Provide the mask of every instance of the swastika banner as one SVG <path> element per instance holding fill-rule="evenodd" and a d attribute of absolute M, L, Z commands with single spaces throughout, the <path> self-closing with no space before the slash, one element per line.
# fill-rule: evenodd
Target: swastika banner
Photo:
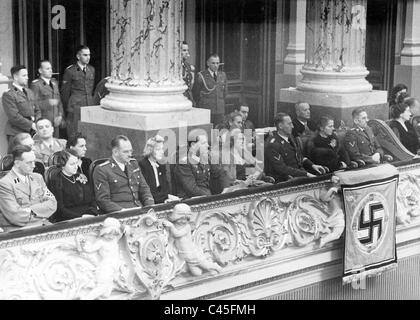
<path fill-rule="evenodd" d="M 396 194 L 399 176 L 397 169 L 393 165 L 386 164 L 377 167 L 360 170 L 335 173 L 340 179 L 341 187 L 343 194 L 346 226 L 345 231 L 345 239 L 343 283 L 350 283 L 354 281 L 359 281 L 367 277 L 376 275 L 388 269 L 395 267 L 397 262 L 396 249 Z"/>

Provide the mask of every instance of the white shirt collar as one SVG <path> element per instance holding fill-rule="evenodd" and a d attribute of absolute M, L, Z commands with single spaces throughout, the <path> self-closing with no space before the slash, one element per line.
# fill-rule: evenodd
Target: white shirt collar
<path fill-rule="evenodd" d="M 18 171 L 14 169 L 16 168 L 13 168 L 11 169 L 21 182 L 27 183 L 25 182 L 29 181 L 27 180 L 27 176 L 25 176 L 17 172 Z"/>
<path fill-rule="evenodd" d="M 125 171 L 125 167 L 126 165 L 118 161 L 114 158 L 113 159 L 117 164 L 124 173 Z"/>
<path fill-rule="evenodd" d="M 297 119 L 302 125 L 307 126 L 307 122 L 309 121 L 304 122 L 299 119 Z"/>
<path fill-rule="evenodd" d="M 156 161 L 152 160 L 149 156 L 148 160 L 149 162 L 152 166 L 153 167 L 159 168 L 159 165 Z"/>
<path fill-rule="evenodd" d="M 87 65 L 83 66 L 84 65 L 80 64 L 80 62 L 77 62 L 78 65 L 81 70 L 82 70 L 82 72 L 85 67 L 87 71 Z"/>
<path fill-rule="evenodd" d="M 208 70 L 213 77 L 214 77 L 215 73 L 217 76 L 217 72 L 213 72 L 209 67 Z"/>
<path fill-rule="evenodd" d="M 148 160 L 151 165 L 153 169 L 155 178 L 156 186 L 156 187 L 160 187 L 159 176 L 158 170 L 157 169 L 159 166 L 156 162 L 149 158 L 148 159 Z"/>
<path fill-rule="evenodd" d="M 13 86 L 17 88 L 18 90 L 23 91 L 24 87 L 21 86 L 15 83 L 13 83 Z"/>
<path fill-rule="evenodd" d="M 46 83 L 48 84 L 46 85 L 50 85 L 50 83 L 51 79 L 48 79 L 41 76 L 40 78 Z"/>

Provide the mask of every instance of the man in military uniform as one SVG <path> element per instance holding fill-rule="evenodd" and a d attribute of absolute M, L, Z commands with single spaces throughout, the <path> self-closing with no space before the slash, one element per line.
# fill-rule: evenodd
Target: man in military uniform
<path fill-rule="evenodd" d="M 38 71 L 40 75 L 40 77 L 32 82 L 31 87 L 38 105 L 41 110 L 42 117 L 48 119 L 54 126 L 54 137 L 59 138 L 59 127 L 62 123 L 64 114 L 63 107 L 60 95 L 58 82 L 52 76 L 52 64 L 47 60 L 41 61 Z"/>
<path fill-rule="evenodd" d="M 231 182 L 225 172 L 220 165 L 212 164 L 209 158 L 209 147 L 208 140 L 206 135 L 199 135 L 189 134 L 189 147 L 187 156 L 183 157 L 175 167 L 174 172 L 177 184 L 177 195 L 181 198 L 188 198 L 200 196 L 207 196 L 220 193 L 226 188 L 231 186 Z"/>
<path fill-rule="evenodd" d="M 90 106 L 94 105 L 94 99 L 93 95 L 95 78 L 95 68 L 89 64 L 91 56 L 90 48 L 81 45 L 77 51 L 77 62 L 66 69 L 63 77 L 62 92 L 62 100 L 67 112 L 67 128 L 68 136 L 78 131 L 78 123 L 81 117 L 80 108 L 86 106 Z"/>
<path fill-rule="evenodd" d="M 292 132 L 293 128 L 293 124 L 290 116 L 284 113 L 278 113 L 274 120 L 274 124 L 278 130 L 268 139 L 265 149 L 265 158 L 266 164 L 265 169 L 267 175 L 273 177 L 277 182 L 286 181 L 291 178 L 298 177 L 312 177 L 324 174 L 328 171 L 323 167 L 312 163 L 310 159 L 303 157 L 300 139 L 293 137 Z"/>
<path fill-rule="evenodd" d="M 33 172 L 35 165 L 35 155 L 29 146 L 18 146 L 13 150 L 14 165 L 10 172 L 4 178 L 0 179 L 0 228 L 6 231 L 12 231 L 24 227 L 34 227 L 49 224 L 47 220 L 50 216 L 54 214 L 57 208 L 57 203 L 55 197 L 48 189 L 42 176 Z"/>
<path fill-rule="evenodd" d="M 120 211 L 124 209 L 155 205 L 154 199 L 146 182 L 135 159 L 132 159 L 132 145 L 128 138 L 124 136 L 118 136 L 111 142 L 112 150 L 112 158 L 95 168 L 93 174 L 93 179 L 95 191 L 95 197 L 98 205 L 103 212 L 107 214 Z"/>
<path fill-rule="evenodd" d="M 3 107 L 8 119 L 6 127 L 6 133 L 8 141 L 18 133 L 25 132 L 34 135 L 36 130 L 35 121 L 41 117 L 41 112 L 37 104 L 32 90 L 26 88 L 28 83 L 28 73 L 25 66 L 16 66 L 11 69 L 11 74 L 14 80 L 11 89 L 3 94 L 2 99 Z"/>
<path fill-rule="evenodd" d="M 67 140 L 61 139 L 57 139 L 53 137 L 54 129 L 50 120 L 42 118 L 36 122 L 36 126 L 39 138 L 39 140 L 35 141 L 34 147 L 33 149 L 35 153 L 37 160 L 43 162 L 45 166 L 49 166 L 49 160 L 51 156 L 55 153 L 66 149 Z"/>
<path fill-rule="evenodd" d="M 366 111 L 362 108 L 357 108 L 352 113 L 354 125 L 350 130 L 345 133 L 344 145 L 352 161 L 356 161 L 361 166 L 368 164 L 378 164 L 382 161 L 392 161 L 392 156 L 388 155 L 384 155 L 384 152 L 374 135 L 371 128 L 368 125 L 368 116 Z"/>
<path fill-rule="evenodd" d="M 188 59 L 190 56 L 188 43 L 184 41 L 181 46 L 182 64 L 182 73 L 183 79 L 185 83 L 188 87 L 187 91 L 185 91 L 184 95 L 193 103 L 193 107 L 195 105 L 194 98 L 193 100 L 192 90 L 195 78 L 195 66 L 191 65 Z"/>
<path fill-rule="evenodd" d="M 211 122 L 214 124 L 219 124 L 224 120 L 225 108 L 225 99 L 227 95 L 227 78 L 225 72 L 219 71 L 220 59 L 217 54 L 213 54 L 207 61 L 208 69 L 202 71 L 198 73 L 193 89 L 193 96 L 197 104 L 197 108 L 202 108 L 211 110 Z"/>

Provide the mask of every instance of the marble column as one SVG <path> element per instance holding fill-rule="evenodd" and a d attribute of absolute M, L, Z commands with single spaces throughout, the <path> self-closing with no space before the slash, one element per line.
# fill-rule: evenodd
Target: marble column
<path fill-rule="evenodd" d="M 13 23 L 12 0 L 1 0 L 0 3 L 0 155 L 3 155 L 7 153 L 7 146 L 8 148 L 5 132 L 7 117 L 4 112 L 1 101 L 1 97 L 4 92 L 8 90 L 10 81 L 8 77 L 10 70 L 14 63 L 14 42 Z"/>
<path fill-rule="evenodd" d="M 185 111 L 192 108 L 192 103 L 182 94 L 187 88 L 182 78 L 182 71 L 180 47 L 183 36 L 182 28 L 183 24 L 183 0 L 111 0 L 111 44 L 112 74 L 107 87 L 111 93 L 100 103 L 103 107 L 110 110 L 146 113 Z"/>
<path fill-rule="evenodd" d="M 287 48 L 287 54 L 284 60 L 284 74 L 292 75 L 296 76 L 300 76 L 300 72 L 305 62 L 305 39 L 306 17 L 306 0 L 290 0 L 290 12 L 289 35 L 289 40 Z"/>
<path fill-rule="evenodd" d="M 298 89 L 306 91 L 345 93 L 354 92 L 366 92 L 372 90 L 372 86 L 365 78 L 368 74 L 365 63 L 366 19 L 366 0 L 343 0 L 339 1 L 323 0 L 308 0 L 307 9 L 306 45 L 305 65 L 302 69 L 303 79 L 298 85 Z"/>
<path fill-rule="evenodd" d="M 383 91 L 372 91 L 372 85 L 365 79 L 369 72 L 365 66 L 366 16 L 367 0 L 307 0 L 306 22 L 305 63 L 301 71 L 304 78 L 297 84 L 297 88 L 281 89 L 280 98 L 282 109 L 293 114 L 293 104 L 299 101 L 308 101 L 313 108 L 313 115 L 316 121 L 323 114 L 328 113 L 335 117 L 337 127 L 343 120 L 348 127 L 352 124 L 351 111 L 357 107 L 366 107 L 371 118 L 385 119 L 387 112 L 385 113 L 387 93 Z"/>
<path fill-rule="evenodd" d="M 101 102 L 100 106 L 81 108 L 81 131 L 92 139 L 92 157 L 103 157 L 110 154 L 109 141 L 118 134 L 127 135 L 133 142 L 135 155 L 142 154 L 144 145 L 148 138 L 158 134 L 177 135 L 178 141 L 171 141 L 172 145 L 186 144 L 179 136 L 186 136 L 185 131 L 200 127 L 210 131 L 210 110 L 192 108 L 191 102 L 183 94 L 187 88 L 182 78 L 181 44 L 184 39 L 184 0 L 110 0 L 110 42 L 112 73 L 106 86 L 110 92 Z"/>
<path fill-rule="evenodd" d="M 406 8 L 405 31 L 403 44 L 403 48 L 401 51 L 401 63 L 395 67 L 395 83 L 402 83 L 406 84 L 411 95 L 416 97 L 420 96 L 420 0 L 407 0 Z"/>

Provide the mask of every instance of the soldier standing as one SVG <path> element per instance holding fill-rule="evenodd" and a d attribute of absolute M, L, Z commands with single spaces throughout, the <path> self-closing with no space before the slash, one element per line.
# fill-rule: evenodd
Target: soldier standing
<path fill-rule="evenodd" d="M 220 123 L 224 120 L 225 108 L 225 99 L 227 95 L 227 78 L 225 72 L 219 71 L 220 59 L 217 54 L 213 54 L 209 58 L 207 62 L 208 69 L 202 71 L 198 73 L 197 78 L 194 84 L 193 91 L 194 100 L 196 101 L 197 107 L 211 110 L 211 122 L 216 125 Z"/>
<path fill-rule="evenodd" d="M 118 136 L 111 142 L 112 150 L 112 158 L 95 168 L 93 174 L 93 180 L 94 184 L 96 201 L 101 210 L 106 214 L 115 212 L 130 208 L 154 205 L 155 203 L 149 187 L 146 182 L 135 159 L 132 159 L 132 145 L 128 138 L 124 136 Z"/>
<path fill-rule="evenodd" d="M 63 107 L 60 95 L 58 82 L 52 76 L 52 64 L 47 60 L 41 61 L 38 71 L 40 75 L 40 77 L 32 82 L 31 87 L 38 105 L 41 111 L 42 117 L 48 119 L 53 124 L 54 130 L 54 137 L 59 138 L 59 127 L 63 122 L 64 114 Z"/>
<path fill-rule="evenodd" d="M 77 62 L 66 69 L 63 77 L 62 94 L 62 100 L 67 112 L 67 132 L 69 137 L 73 133 L 78 131 L 78 123 L 81 118 L 80 108 L 82 107 L 94 105 L 94 100 L 93 93 L 94 89 L 95 73 L 94 67 L 89 64 L 91 57 L 91 53 L 89 48 L 85 46 L 80 46 L 77 51 Z"/>
<path fill-rule="evenodd" d="M 195 104 L 192 93 L 192 89 L 194 84 L 195 76 L 194 71 L 195 73 L 195 66 L 191 65 L 188 59 L 190 56 L 188 43 L 184 41 L 181 46 L 182 64 L 182 73 L 183 79 L 185 83 L 188 87 L 187 91 L 185 91 L 184 95 L 192 102 L 194 107 Z"/>
<path fill-rule="evenodd" d="M 24 132 L 34 135 L 36 131 L 35 121 L 41 117 L 41 112 L 36 102 L 34 94 L 31 90 L 27 88 L 28 80 L 28 73 L 25 66 L 16 66 L 11 68 L 11 74 L 14 80 L 11 89 L 3 94 L 2 99 L 3 107 L 8 119 L 6 127 L 6 133 L 8 141 L 16 135 L 16 134 Z"/>

